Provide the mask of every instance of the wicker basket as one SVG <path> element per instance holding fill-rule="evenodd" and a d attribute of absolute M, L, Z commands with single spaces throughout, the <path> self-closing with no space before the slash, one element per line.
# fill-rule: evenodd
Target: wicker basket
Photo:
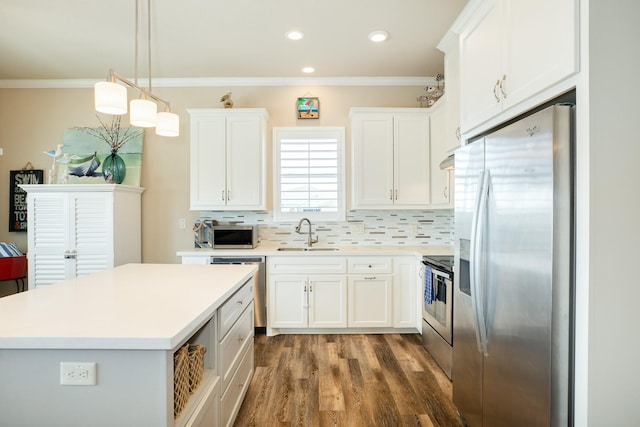
<path fill-rule="evenodd" d="M 188 353 L 189 365 L 189 387 L 190 393 L 194 393 L 202 381 L 204 369 L 204 355 L 206 351 L 206 347 L 197 343 L 196 345 L 189 345 Z"/>
<path fill-rule="evenodd" d="M 185 407 L 190 396 L 190 379 L 189 354 L 188 345 L 183 345 L 174 355 L 174 417 L 177 418 L 181 413 Z"/>

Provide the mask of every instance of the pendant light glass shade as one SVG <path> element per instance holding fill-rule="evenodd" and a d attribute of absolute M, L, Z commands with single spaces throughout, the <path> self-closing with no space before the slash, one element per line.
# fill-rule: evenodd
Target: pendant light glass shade
<path fill-rule="evenodd" d="M 96 83 L 94 87 L 94 94 L 95 110 L 102 113 L 116 115 L 122 115 L 127 113 L 127 92 L 126 87 L 114 82 L 105 81 Z"/>
<path fill-rule="evenodd" d="M 158 120 L 156 126 L 156 134 L 161 136 L 174 137 L 179 136 L 179 117 L 177 114 L 169 112 L 159 112 L 157 115 Z"/>
<path fill-rule="evenodd" d="M 130 124 L 139 127 L 155 127 L 158 120 L 157 105 L 155 102 L 144 99 L 135 99 L 130 101 Z"/>

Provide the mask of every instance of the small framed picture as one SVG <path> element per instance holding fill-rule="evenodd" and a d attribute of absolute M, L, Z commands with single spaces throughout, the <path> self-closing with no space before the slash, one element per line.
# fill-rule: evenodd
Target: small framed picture
<path fill-rule="evenodd" d="M 319 98 L 315 97 L 299 97 L 297 103 L 297 119 L 319 119 Z"/>

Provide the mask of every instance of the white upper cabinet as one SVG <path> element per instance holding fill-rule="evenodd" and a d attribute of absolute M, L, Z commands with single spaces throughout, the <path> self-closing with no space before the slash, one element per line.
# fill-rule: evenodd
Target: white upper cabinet
<path fill-rule="evenodd" d="M 354 108 L 350 110 L 353 157 L 353 198 L 352 209 L 427 208 L 430 202 L 430 191 L 429 184 L 430 174 L 429 111 L 425 109 L 364 108 Z"/>
<path fill-rule="evenodd" d="M 249 109 L 188 109 L 191 118 L 190 153 L 190 210 L 266 210 L 266 124 L 268 117 L 267 109 L 259 108 Z"/>
<path fill-rule="evenodd" d="M 460 69 L 461 125 L 463 134 L 497 115 L 503 111 L 550 87 L 576 72 L 578 67 L 577 30 L 577 0 L 546 0 L 532 1 L 482 0 L 471 3 L 466 10 L 470 15 L 460 32 Z"/>
<path fill-rule="evenodd" d="M 431 124 L 430 128 L 431 132 L 431 173 L 430 177 L 431 199 L 431 208 L 453 208 L 451 193 L 451 178 L 449 170 L 444 170 L 440 169 L 440 164 L 448 155 L 448 143 L 450 140 L 447 134 L 449 129 L 447 125 L 447 113 L 446 104 L 449 98 L 441 98 L 434 106 L 430 108 L 431 112 L 430 119 Z"/>
<path fill-rule="evenodd" d="M 460 79 L 459 38 L 457 33 L 450 31 L 443 38 L 438 45 L 438 49 L 442 51 L 445 55 L 444 59 L 445 81 L 445 93 L 442 99 L 446 112 L 445 138 L 444 147 L 447 153 L 450 154 L 461 146 L 460 111 Z M 432 127 L 434 122 L 432 120 Z"/>

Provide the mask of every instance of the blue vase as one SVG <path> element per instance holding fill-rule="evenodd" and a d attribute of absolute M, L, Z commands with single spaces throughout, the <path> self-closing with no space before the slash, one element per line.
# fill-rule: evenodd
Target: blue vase
<path fill-rule="evenodd" d="M 102 167 L 103 174 L 105 181 L 120 184 L 124 181 L 126 173 L 126 166 L 124 161 L 116 152 L 112 152 L 111 154 L 104 159 Z"/>

